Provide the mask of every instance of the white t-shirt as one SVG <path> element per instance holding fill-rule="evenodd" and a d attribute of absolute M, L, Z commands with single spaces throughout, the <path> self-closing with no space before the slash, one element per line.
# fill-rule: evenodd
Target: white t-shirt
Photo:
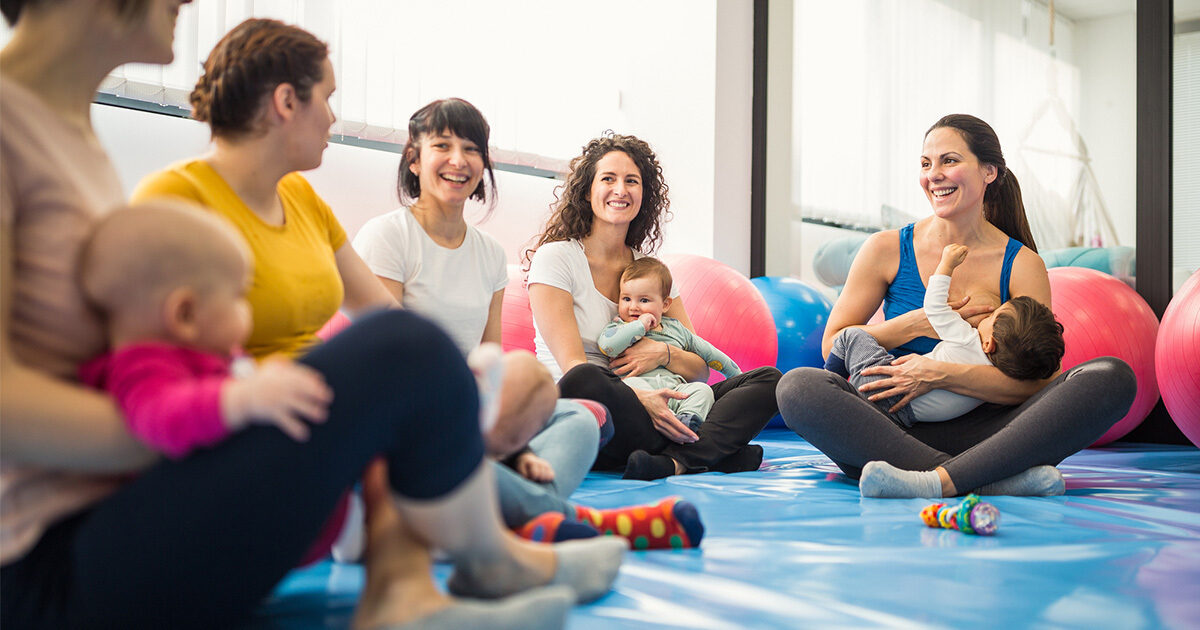
<path fill-rule="evenodd" d="M 618 305 L 596 289 L 582 243 L 575 239 L 544 244 L 538 248 L 531 262 L 527 284 L 543 284 L 567 291 L 572 296 L 574 312 L 587 362 L 608 368 L 610 359 L 599 350 L 597 339 L 604 328 L 618 314 Z M 535 346 L 537 358 L 548 368 L 557 381 L 563 374 L 535 322 Z M 673 285 L 671 297 L 678 298 L 678 290 Z M 642 253 L 634 251 L 634 259 L 645 257 Z"/>
<path fill-rule="evenodd" d="M 978 331 L 948 305 L 948 293 L 951 280 L 950 276 L 934 274 L 929 279 L 923 306 L 926 316 L 941 340 L 926 356 L 942 362 L 975 365 L 992 365 L 983 349 Z M 946 390 L 935 389 L 912 400 L 910 404 L 915 420 L 923 422 L 937 422 L 958 418 L 981 404 L 981 400 Z"/>
<path fill-rule="evenodd" d="M 437 244 L 429 237 L 407 207 L 373 218 L 360 229 L 353 242 L 353 247 L 376 275 L 405 284 L 403 306 L 434 321 L 446 331 L 465 355 L 480 344 L 494 293 L 504 288 L 508 282 L 505 252 L 497 239 L 469 225 L 463 242 L 457 249 L 447 249 Z"/>

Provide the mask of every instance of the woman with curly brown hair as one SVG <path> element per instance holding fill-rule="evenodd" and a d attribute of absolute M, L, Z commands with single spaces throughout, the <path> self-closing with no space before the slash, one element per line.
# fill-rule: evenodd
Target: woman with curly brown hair
<path fill-rule="evenodd" d="M 705 380 L 709 370 L 703 359 L 693 353 L 669 348 L 664 342 L 642 339 L 612 361 L 597 348 L 596 337 L 617 313 L 620 277 L 630 262 L 654 251 L 662 241 L 661 224 L 669 214 L 668 189 L 655 153 L 646 142 L 628 135 L 608 135 L 590 141 L 575 159 L 552 214 L 529 257 L 529 296 L 535 322 L 537 355 L 558 379 L 561 395 L 595 400 L 607 406 L 614 416 L 615 437 L 598 454 L 596 469 L 625 469 L 625 478 L 650 480 L 677 474 L 711 471 L 730 472 L 757 470 L 762 458 L 762 447 L 747 444 L 777 411 L 773 390 L 781 374 L 773 367 L 760 368 L 714 385 L 715 402 L 707 419 L 695 433 L 679 421 L 668 407 L 666 400 L 685 396 L 668 389 L 645 391 L 630 388 L 620 380 L 662 366 L 690 380 Z M 665 314 L 692 328 L 682 301 L 676 298 Z"/>

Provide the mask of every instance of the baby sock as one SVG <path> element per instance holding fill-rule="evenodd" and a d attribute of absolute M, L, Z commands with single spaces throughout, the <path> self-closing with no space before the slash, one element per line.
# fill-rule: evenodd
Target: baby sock
<path fill-rule="evenodd" d="M 676 418 L 694 432 L 698 431 L 703 421 L 703 418 L 696 414 L 691 412 L 684 412 L 676 415 Z"/>
<path fill-rule="evenodd" d="M 591 538 L 601 535 L 597 529 L 582 521 L 567 518 L 564 514 L 557 512 L 546 512 L 532 519 L 516 531 L 520 537 L 537 542 L 559 542 L 576 539 Z"/>
<path fill-rule="evenodd" d="M 824 369 L 835 373 L 845 378 L 849 378 L 849 372 L 847 367 L 843 358 L 831 352 L 825 363 Z"/>
<path fill-rule="evenodd" d="M 1065 482 L 1060 471 L 1056 467 L 1047 465 L 1039 465 L 1012 476 L 983 486 L 975 490 L 975 494 L 986 495 L 1035 496 L 1057 496 L 1065 494 Z"/>
<path fill-rule="evenodd" d="M 604 534 L 626 538 L 631 548 L 636 550 L 670 548 L 690 548 L 699 546 L 704 534 L 704 528 L 697 510 L 693 504 L 678 497 L 670 497 L 655 504 L 602 510 L 580 506 L 576 506 L 577 518 L 591 525 Z"/>
<path fill-rule="evenodd" d="M 865 497 L 882 498 L 942 498 L 941 481 L 936 471 L 907 471 L 896 468 L 883 461 L 870 461 L 863 468 L 859 483 L 861 495 Z"/>
<path fill-rule="evenodd" d="M 636 450 L 629 456 L 622 479 L 630 479 L 650 481 L 675 475 L 675 461 L 669 457 L 661 455 L 652 455 L 643 450 Z"/>

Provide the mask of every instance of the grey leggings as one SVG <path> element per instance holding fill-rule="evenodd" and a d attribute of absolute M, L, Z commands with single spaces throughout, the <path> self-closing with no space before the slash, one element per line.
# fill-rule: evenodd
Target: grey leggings
<path fill-rule="evenodd" d="M 907 429 L 896 424 L 840 376 L 822 369 L 798 368 L 785 374 L 777 390 L 780 411 L 788 427 L 829 456 L 848 476 L 858 479 L 865 463 L 880 459 L 904 470 L 930 470 L 942 466 L 961 493 L 1013 475 L 1037 465 L 1056 465 L 1068 456 L 1090 445 L 1128 412 L 1136 393 L 1136 378 L 1127 364 L 1117 358 L 1101 357 L 1073 367 L 1020 406 L 1005 406 L 986 403 L 956 419 L 939 423 L 919 423 Z"/>

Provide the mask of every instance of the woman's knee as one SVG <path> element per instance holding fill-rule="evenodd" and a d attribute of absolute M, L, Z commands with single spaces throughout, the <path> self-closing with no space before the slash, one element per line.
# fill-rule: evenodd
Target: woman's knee
<path fill-rule="evenodd" d="M 1107 399 L 1111 405 L 1128 410 L 1137 394 L 1137 378 L 1132 368 L 1124 361 L 1115 357 L 1108 356 L 1093 359 L 1070 368 L 1064 376 L 1062 384 L 1086 388 L 1091 396 Z"/>
<path fill-rule="evenodd" d="M 810 422 L 824 418 L 827 415 L 820 410 L 827 405 L 821 403 L 831 394 L 845 393 L 845 380 L 836 374 L 820 368 L 800 367 L 782 375 L 776 389 L 776 395 L 780 413 L 788 427 L 799 434 L 802 428 Z"/>
<path fill-rule="evenodd" d="M 606 394 L 610 386 L 610 379 L 605 369 L 595 365 L 584 363 L 576 366 L 567 372 L 558 382 L 559 391 L 561 396 L 571 398 L 583 398 L 593 400 L 602 401 L 607 398 Z"/>
<path fill-rule="evenodd" d="M 750 377 L 747 382 L 759 384 L 770 384 L 773 388 L 777 386 L 783 376 L 782 372 L 774 366 L 766 366 L 750 371 Z"/>

